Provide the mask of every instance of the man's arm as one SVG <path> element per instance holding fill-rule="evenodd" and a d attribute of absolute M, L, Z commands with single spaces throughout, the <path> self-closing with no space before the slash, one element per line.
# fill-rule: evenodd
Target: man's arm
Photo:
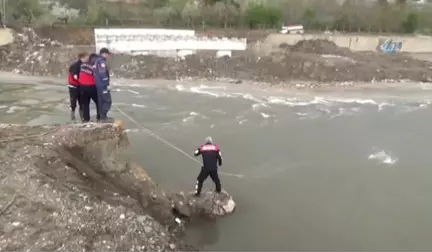
<path fill-rule="evenodd" d="M 106 64 L 105 60 L 101 59 L 96 62 L 96 66 L 97 72 L 101 80 L 106 86 L 107 88 L 109 85 L 109 71 Z"/>
<path fill-rule="evenodd" d="M 101 84 L 106 87 L 108 87 L 109 83 L 109 78 L 108 74 L 107 67 L 104 60 L 99 58 L 97 57 L 99 56 L 94 56 L 91 63 L 92 63 L 94 71 L 94 75 L 97 82 L 97 85 L 101 85 Z"/>
<path fill-rule="evenodd" d="M 195 150 L 194 155 L 194 156 L 198 156 L 201 155 L 201 149 L 199 148 Z"/>
<path fill-rule="evenodd" d="M 222 166 L 222 155 L 220 150 L 219 149 L 217 157 L 219 166 Z"/>
<path fill-rule="evenodd" d="M 74 79 L 78 81 L 78 79 L 80 71 L 81 65 L 81 61 L 78 61 L 76 62 L 71 66 L 70 71 Z"/>

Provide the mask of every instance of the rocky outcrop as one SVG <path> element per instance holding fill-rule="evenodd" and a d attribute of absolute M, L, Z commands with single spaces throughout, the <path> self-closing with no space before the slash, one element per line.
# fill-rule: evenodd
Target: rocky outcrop
<path fill-rule="evenodd" d="M 208 217 L 213 218 L 219 216 L 224 216 L 233 213 L 235 209 L 236 205 L 232 197 L 226 191 L 222 191 L 222 193 L 218 194 L 211 192 L 203 192 L 200 197 L 195 197 L 193 193 L 178 193 L 170 196 L 174 203 L 174 208 L 180 215 L 189 219 L 196 217 Z"/>
<path fill-rule="evenodd" d="M 128 138 L 119 120 L 112 124 L 83 124 L 34 126 L 14 125 L 0 125 L 0 189 L 3 193 L 0 197 L 0 224 L 3 228 L 0 233 L 0 251 L 12 250 L 107 251 L 165 251 L 196 250 L 178 239 L 173 234 L 182 230 L 188 222 L 201 217 L 212 217 L 231 213 L 235 207 L 235 203 L 227 193 L 216 195 L 208 191 L 198 198 L 189 193 L 165 193 L 148 175 L 145 171 L 130 159 Z"/>

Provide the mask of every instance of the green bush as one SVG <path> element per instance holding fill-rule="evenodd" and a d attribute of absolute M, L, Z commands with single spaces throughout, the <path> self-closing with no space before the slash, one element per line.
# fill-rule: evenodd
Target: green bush
<path fill-rule="evenodd" d="M 413 33 L 418 29 L 419 23 L 419 18 L 417 13 L 411 12 L 406 16 L 406 17 L 403 23 L 402 24 L 402 31 L 405 33 Z"/>
<path fill-rule="evenodd" d="M 267 7 L 262 4 L 255 4 L 248 7 L 246 11 L 246 19 L 250 28 L 273 28 L 281 24 L 282 18 L 282 10 L 272 7 Z"/>

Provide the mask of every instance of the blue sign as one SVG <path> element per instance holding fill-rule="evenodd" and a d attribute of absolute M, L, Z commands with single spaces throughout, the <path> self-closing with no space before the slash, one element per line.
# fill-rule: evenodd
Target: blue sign
<path fill-rule="evenodd" d="M 394 53 L 399 52 L 402 48 L 403 43 L 400 41 L 394 41 L 390 39 L 387 40 L 385 40 L 380 46 L 379 44 L 379 48 L 382 52 L 389 53 Z"/>

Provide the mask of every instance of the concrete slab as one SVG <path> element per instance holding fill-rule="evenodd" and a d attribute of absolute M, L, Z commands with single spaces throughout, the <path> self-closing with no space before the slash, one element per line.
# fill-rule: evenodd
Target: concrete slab
<path fill-rule="evenodd" d="M 13 42 L 14 39 L 12 30 L 7 28 L 0 28 L 0 46 L 2 46 Z"/>

